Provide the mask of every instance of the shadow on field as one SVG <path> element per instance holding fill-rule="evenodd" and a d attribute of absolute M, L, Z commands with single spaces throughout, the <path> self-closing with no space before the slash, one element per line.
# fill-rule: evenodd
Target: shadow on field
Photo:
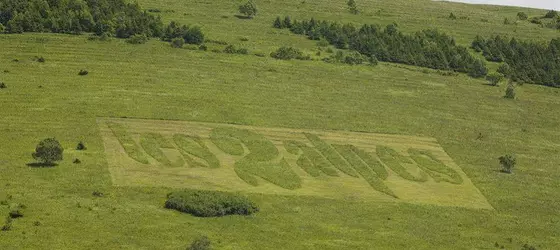
<path fill-rule="evenodd" d="M 253 19 L 251 17 L 240 15 L 234 15 L 236 18 L 241 19 Z"/>
<path fill-rule="evenodd" d="M 39 163 L 35 162 L 33 163 L 29 163 L 25 164 L 29 167 L 38 168 L 48 168 L 57 166 L 59 164 L 53 163 Z"/>

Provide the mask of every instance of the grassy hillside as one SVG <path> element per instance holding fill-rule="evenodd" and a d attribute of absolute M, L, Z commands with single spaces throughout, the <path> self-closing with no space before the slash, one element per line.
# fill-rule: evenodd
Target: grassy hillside
<path fill-rule="evenodd" d="M 9 87 L 0 91 L 0 199 L 25 205 L 24 217 L 14 220 L 12 231 L 0 231 L 0 249 L 184 249 L 196 236 L 207 235 L 216 249 L 492 249 L 496 243 L 508 249 L 519 249 L 526 243 L 541 249 L 554 249 L 560 246 L 559 193 L 560 117 L 556 108 L 560 103 L 558 89 L 529 85 L 517 87 L 517 100 L 503 99 L 504 87 L 489 87 L 485 81 L 462 76 L 443 76 L 431 70 L 385 63 L 376 66 L 349 66 L 313 61 L 284 61 L 250 55 L 233 55 L 173 48 L 169 44 L 154 40 L 142 45 L 132 45 L 121 40 L 91 41 L 85 36 L 42 34 L 2 35 L 0 39 L 0 80 Z M 173 189 L 162 187 L 115 187 L 108 166 L 101 134 L 96 121 L 98 117 L 124 117 L 209 122 L 298 129 L 354 131 L 411 136 L 433 137 L 487 199 L 494 210 L 485 210 L 417 204 L 258 194 L 248 194 L 262 209 L 252 217 L 199 218 L 163 209 L 165 195 Z M 401 29 L 411 32 L 434 26 L 456 37 L 458 42 L 467 46 L 476 34 L 505 34 L 527 39 L 548 39 L 558 36 L 557 31 L 525 23 L 510 27 L 503 24 L 504 17 L 514 19 L 520 8 L 476 6 L 419 0 L 359 1 L 360 16 L 347 13 L 345 1 L 258 1 L 259 14 L 253 21 L 233 17 L 240 1 L 205 1 L 141 0 L 142 8 L 161 8 L 163 20 L 201 25 L 209 39 L 225 41 L 267 55 L 279 46 L 289 45 L 304 49 L 309 53 L 316 51 L 315 42 L 270 26 L 276 16 L 287 15 L 302 19 L 311 17 L 359 23 L 398 23 Z M 40 139 L 56 136 L 65 148 L 65 159 L 55 168 L 37 168 L 25 166 L 32 161 L 31 153 Z M 497 157 L 507 153 L 517 154 L 518 166 L 513 175 L 500 173 Z M 446 18 L 451 12 L 470 19 L 453 21 Z M 85 152 L 73 150 L 80 140 L 89 147 Z M 543 15 L 546 11 L 523 9 L 531 16 Z M 0 204 L 0 215 L 7 215 L 9 207 Z M 77 75 L 82 68 L 90 71 L 88 76 Z M 33 61 L 35 56 L 45 57 L 44 63 Z M 104 197 L 92 196 L 93 191 L 104 192 Z M 74 158 L 82 159 L 82 164 L 71 164 Z"/>

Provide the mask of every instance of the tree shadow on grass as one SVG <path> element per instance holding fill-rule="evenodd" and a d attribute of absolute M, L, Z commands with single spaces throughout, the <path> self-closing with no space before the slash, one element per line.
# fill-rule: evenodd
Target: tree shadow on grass
<path fill-rule="evenodd" d="M 55 163 L 45 163 L 35 162 L 33 163 L 29 163 L 25 164 L 29 167 L 38 168 L 49 168 L 54 167 L 59 165 Z"/>
<path fill-rule="evenodd" d="M 241 15 L 234 15 L 236 18 L 241 19 L 252 19 L 252 17 Z"/>

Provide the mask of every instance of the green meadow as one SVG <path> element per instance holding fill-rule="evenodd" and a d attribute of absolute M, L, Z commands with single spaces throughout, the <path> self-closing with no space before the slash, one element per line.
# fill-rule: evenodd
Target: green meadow
<path fill-rule="evenodd" d="M 259 12 L 254 19 L 240 19 L 234 16 L 241 1 L 217 1 L 139 0 L 144 9 L 160 9 L 163 20 L 201 26 L 207 39 L 226 42 L 249 50 L 249 55 L 214 53 L 212 49 L 223 49 L 224 45 L 208 42 L 208 51 L 172 48 L 168 43 L 153 39 L 145 44 L 134 45 L 120 39 L 93 41 L 85 35 L 41 34 L 0 34 L 0 81 L 8 86 L 0 91 L 0 202 L 0 227 L 11 206 L 22 203 L 24 216 L 13 221 L 11 231 L 0 231 L 0 249 L 185 249 L 197 236 L 208 236 L 214 249 L 495 249 L 521 249 L 526 244 L 539 249 L 558 249 L 560 245 L 560 136 L 559 89 L 527 84 L 516 87 L 517 99 L 504 99 L 505 84 L 493 88 L 483 79 L 474 79 L 463 74 L 447 76 L 434 70 L 382 62 L 378 66 L 331 64 L 320 61 L 277 60 L 267 56 L 280 46 L 294 46 L 313 56 L 318 50 L 316 41 L 271 27 L 275 17 L 288 15 L 296 19 L 312 18 L 361 24 L 374 23 L 385 25 L 396 22 L 400 30 L 410 33 L 428 28 L 436 28 L 453 36 L 460 45 L 468 46 L 476 35 L 500 34 L 515 38 L 543 41 L 558 37 L 559 31 L 524 22 L 504 26 L 504 18 L 515 20 L 517 12 L 524 11 L 531 16 L 543 16 L 545 10 L 459 4 L 423 0 L 357 1 L 360 13 L 354 16 L 348 12 L 345 1 L 256 1 Z M 277 129 L 345 134 L 358 133 L 384 135 L 390 138 L 429 138 L 452 169 L 444 179 L 469 186 L 484 199 L 485 209 L 475 205 L 444 206 L 432 203 L 395 201 L 388 194 L 379 199 L 360 199 L 361 194 L 333 197 L 324 190 L 311 190 L 302 185 L 305 195 L 289 195 L 272 191 L 246 192 L 241 183 L 231 182 L 259 206 L 260 211 L 250 216 L 230 216 L 215 218 L 200 218 L 164 208 L 166 193 L 190 186 L 178 183 L 175 168 L 197 161 L 169 151 L 171 141 L 179 147 L 197 149 L 196 158 L 206 158 L 215 163 L 197 140 L 171 136 L 174 131 L 169 123 L 185 124 L 192 122 L 254 127 L 264 131 Z M 145 134 L 120 141 L 123 150 L 139 164 L 160 162 L 162 171 L 136 172 L 130 175 L 115 168 L 114 161 L 126 166 L 133 160 L 111 158 L 104 137 L 110 130 L 100 119 L 129 121 L 139 119 L 149 121 L 140 127 Z M 54 136 L 64 147 L 64 159 L 55 167 L 43 168 L 26 165 L 34 162 L 31 154 L 40 140 Z M 513 174 L 501 174 L 498 156 L 515 153 L 518 162 Z M 461 200 L 467 192 L 442 192 L 444 198 Z M 373 190 L 366 182 L 364 172 L 357 172 L 363 185 L 355 190 Z M 361 151 L 341 144 L 337 150 L 350 150 L 361 158 Z M 298 176 L 312 176 L 313 170 L 298 168 Z M 80 140 L 86 144 L 87 151 L 74 150 Z M 113 127 L 112 134 L 126 133 L 126 128 Z M 184 134 L 200 137 L 183 126 Z M 454 21 L 447 18 L 452 11 L 459 18 Z M 418 151 L 408 151 L 411 158 L 418 157 Z M 88 76 L 77 75 L 83 69 L 89 70 Z M 351 184 L 352 177 L 345 175 L 343 181 Z M 45 57 L 45 63 L 37 62 L 34 57 Z M 296 168 L 296 156 L 288 162 Z M 103 197 L 93 196 L 93 192 L 103 192 Z M 81 164 L 72 164 L 74 158 L 81 159 Z M 204 189 L 199 182 L 191 187 Z M 234 175 L 223 175 L 224 182 Z"/>

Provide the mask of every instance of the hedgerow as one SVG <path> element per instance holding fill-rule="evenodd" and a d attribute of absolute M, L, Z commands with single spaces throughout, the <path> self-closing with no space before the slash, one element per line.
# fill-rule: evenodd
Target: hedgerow
<path fill-rule="evenodd" d="M 259 211 L 258 206 L 253 202 L 247 198 L 238 194 L 216 191 L 194 190 L 185 190 L 183 191 L 173 192 L 168 194 L 165 204 L 165 208 L 172 209 L 182 212 L 191 214 L 200 217 L 217 217 L 229 215 L 250 215 Z"/>

